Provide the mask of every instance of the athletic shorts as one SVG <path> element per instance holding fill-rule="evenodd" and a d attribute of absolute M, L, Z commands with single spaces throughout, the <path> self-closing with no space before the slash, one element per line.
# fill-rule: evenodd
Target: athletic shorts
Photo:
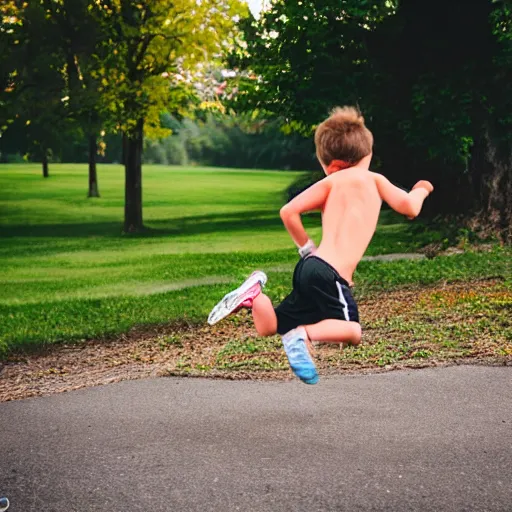
<path fill-rule="evenodd" d="M 314 324 L 327 319 L 334 319 L 359 322 L 358 309 L 346 280 L 342 278 L 334 268 L 322 259 L 315 256 L 311 256 L 299 261 L 295 268 L 293 278 L 293 290 L 275 310 L 278 324 L 277 333 L 284 334 L 300 325 L 307 325 Z"/>

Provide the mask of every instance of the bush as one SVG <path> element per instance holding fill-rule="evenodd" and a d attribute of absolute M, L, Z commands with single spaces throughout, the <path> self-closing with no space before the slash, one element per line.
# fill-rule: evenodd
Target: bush
<path fill-rule="evenodd" d="M 0 162 L 3 163 L 13 164 L 16 163 L 24 163 L 25 161 L 24 157 L 21 154 L 17 153 L 0 153 Z"/>

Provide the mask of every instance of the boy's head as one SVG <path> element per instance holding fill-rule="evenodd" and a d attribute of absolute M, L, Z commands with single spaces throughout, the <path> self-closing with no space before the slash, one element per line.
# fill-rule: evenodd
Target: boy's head
<path fill-rule="evenodd" d="M 373 141 L 373 135 L 364 123 L 364 117 L 353 107 L 345 107 L 334 109 L 329 117 L 317 127 L 315 134 L 316 153 L 319 160 L 327 174 L 356 165 L 361 160 L 372 153 Z"/>

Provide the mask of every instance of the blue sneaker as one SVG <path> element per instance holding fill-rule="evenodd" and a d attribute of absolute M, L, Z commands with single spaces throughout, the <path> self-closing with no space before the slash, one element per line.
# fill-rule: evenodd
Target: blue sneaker
<path fill-rule="evenodd" d="M 0 499 L 0 512 L 6 512 L 9 507 L 9 501 L 7 498 L 3 497 L 1 498 Z"/>
<path fill-rule="evenodd" d="M 317 371 L 306 344 L 307 334 L 304 328 L 300 327 L 287 332 L 282 338 L 283 345 L 292 370 L 297 377 L 306 384 L 316 384 L 319 379 Z"/>

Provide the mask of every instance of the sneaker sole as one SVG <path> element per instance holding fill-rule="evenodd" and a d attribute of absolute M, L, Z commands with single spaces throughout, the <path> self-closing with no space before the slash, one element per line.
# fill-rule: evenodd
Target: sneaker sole
<path fill-rule="evenodd" d="M 263 272 L 258 272 L 250 276 L 240 287 L 225 295 L 223 299 L 213 308 L 208 318 L 209 325 L 213 325 L 225 318 L 239 307 L 247 298 L 246 294 L 249 289 L 257 283 L 259 282 L 262 287 L 266 284 L 267 278 Z"/>

